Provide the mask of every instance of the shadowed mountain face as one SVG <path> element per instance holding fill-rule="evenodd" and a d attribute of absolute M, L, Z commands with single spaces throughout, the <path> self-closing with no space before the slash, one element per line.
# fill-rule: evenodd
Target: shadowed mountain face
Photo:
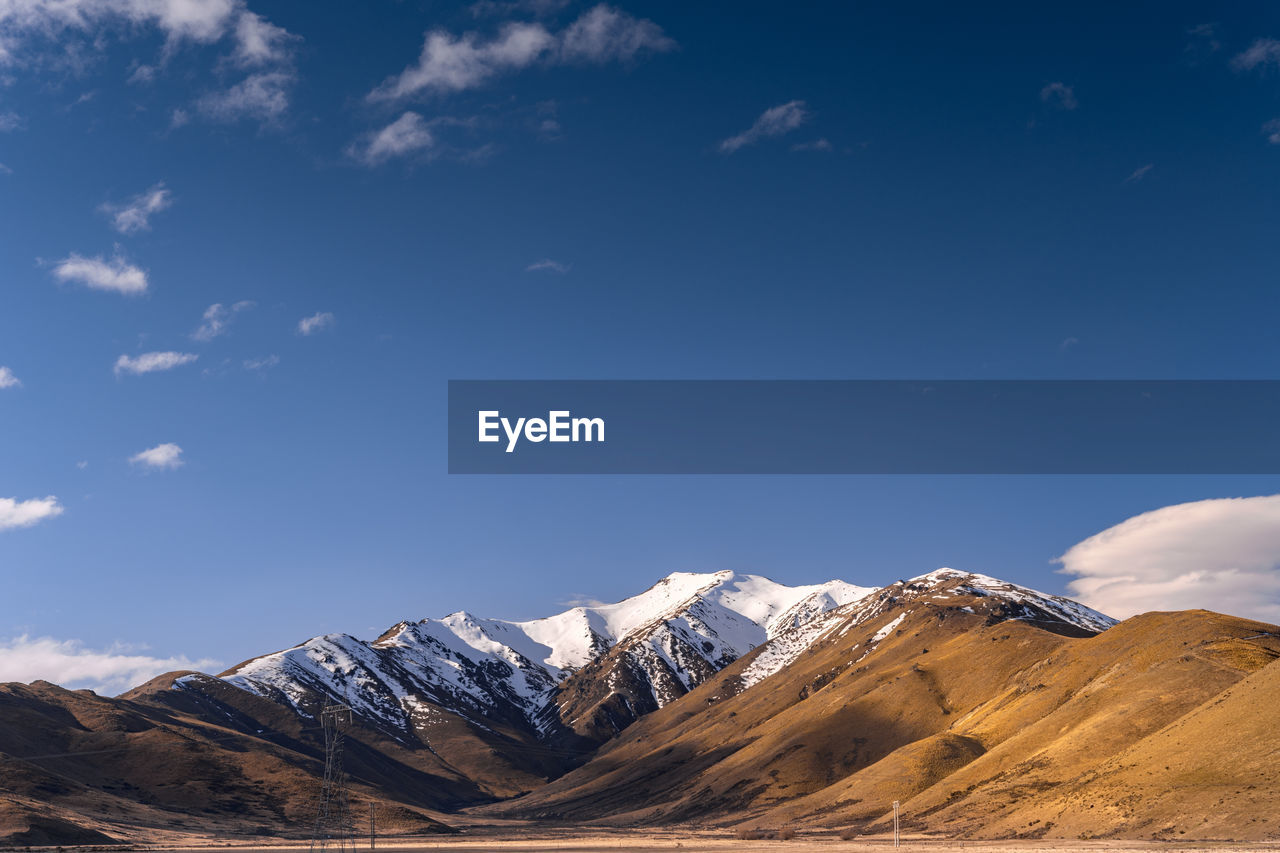
<path fill-rule="evenodd" d="M 378 801 L 388 824 L 406 831 L 441 831 L 455 810 L 534 820 L 645 825 L 684 824 L 883 828 L 891 801 L 900 799 L 908 828 L 970 837 L 1095 836 L 1262 839 L 1280 837 L 1276 743 L 1267 713 L 1279 683 L 1280 629 L 1202 611 L 1138 616 L 1120 624 L 1075 603 L 978 575 L 943 570 L 875 590 L 837 582 L 793 589 L 753 576 L 676 574 L 631 599 L 522 623 L 454 616 L 397 625 L 372 643 L 334 634 L 249 661 L 219 676 L 170 673 L 113 700 L 46 684 L 0 686 L 0 838 L 25 843 L 181 838 L 192 816 L 206 832 L 307 835 L 322 763 L 316 713 L 327 700 L 347 701 L 357 713 L 345 753 L 358 802 Z M 1223 732 L 1241 744 L 1239 759 L 1224 759 Z"/>
<path fill-rule="evenodd" d="M 196 673 L 183 678 L 209 681 L 207 696 L 172 690 L 172 675 L 113 699 L 42 682 L 0 685 L 0 839 L 11 844 L 73 844 L 147 840 L 181 842 L 193 829 L 226 836 L 305 835 L 313 815 L 318 774 L 324 772 L 317 734 L 290 711 Z M 452 798 L 459 803 L 482 798 L 473 785 L 412 767 L 360 743 L 353 743 L 346 760 L 357 778 L 353 793 L 359 802 L 375 801 L 399 822 L 426 831 L 447 829 L 415 804 Z"/>

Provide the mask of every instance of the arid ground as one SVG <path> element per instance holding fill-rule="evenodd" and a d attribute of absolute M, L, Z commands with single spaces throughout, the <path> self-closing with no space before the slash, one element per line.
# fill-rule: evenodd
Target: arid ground
<path fill-rule="evenodd" d="M 742 839 L 725 832 L 575 832 L 567 830 L 560 832 L 476 832 L 460 836 L 409 843 L 401 842 L 379 843 L 376 849 L 385 853 L 415 853 L 429 850 L 508 853 L 591 853 L 595 851 L 643 851 L 679 850 L 683 853 L 753 853 L 757 851 L 830 852 L 845 850 L 884 853 L 895 850 L 891 838 L 882 836 L 842 839 L 833 833 L 803 834 L 791 839 Z M 1188 843 L 1054 840 L 965 842 L 947 839 L 904 836 L 898 850 L 937 853 L 960 851 L 967 853 L 1013 853 L 1017 851 L 1060 851 L 1066 853 L 1198 853 L 1204 851 L 1256 851 L 1270 853 L 1280 849 L 1280 843 L 1248 843 L 1212 842 Z M 247 846 L 212 843 L 208 846 L 179 848 L 158 846 L 102 847 L 77 848 L 83 851 L 173 851 L 177 853 L 216 853 L 233 849 L 239 853 L 296 853 L 310 849 L 305 845 Z M 368 850 L 368 839 L 359 839 L 357 850 Z"/>

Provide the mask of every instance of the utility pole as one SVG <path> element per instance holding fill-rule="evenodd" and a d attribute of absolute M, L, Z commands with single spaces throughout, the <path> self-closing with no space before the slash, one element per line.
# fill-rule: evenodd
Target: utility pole
<path fill-rule="evenodd" d="M 373 851 L 376 847 L 375 811 L 376 807 L 375 802 L 371 801 L 369 804 L 369 822 L 370 844 L 370 850 Z"/>
<path fill-rule="evenodd" d="M 899 815 L 899 801 L 895 800 L 893 803 L 894 816 L 893 831 L 893 845 L 895 848 L 900 846 Z"/>
<path fill-rule="evenodd" d="M 343 742 L 346 729 L 352 722 L 352 709 L 346 704 L 329 703 L 322 708 L 320 716 L 325 742 L 325 769 L 310 849 L 311 853 L 334 850 L 338 853 L 354 853 L 353 825 L 348 806 L 347 779 L 343 766 Z"/>

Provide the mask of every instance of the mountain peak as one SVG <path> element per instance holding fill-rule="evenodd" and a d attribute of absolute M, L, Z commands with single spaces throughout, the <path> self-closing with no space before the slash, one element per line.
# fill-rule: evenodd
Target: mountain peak
<path fill-rule="evenodd" d="M 789 663 L 825 631 L 831 616 L 860 623 L 917 599 L 942 604 L 964 595 L 990 598 L 993 617 L 1056 625 L 1086 634 L 1108 629 L 1115 621 L 1078 603 L 978 574 L 943 568 L 883 588 L 861 587 L 839 580 L 790 587 L 763 576 L 726 569 L 710 573 L 672 572 L 642 592 L 613 603 L 579 605 L 545 618 L 522 621 L 483 618 L 461 609 L 442 618 L 398 623 L 371 643 L 340 633 L 317 637 L 292 648 L 253 659 L 223 674 L 236 687 L 285 702 L 307 715 L 330 697 L 349 702 L 364 719 L 397 737 L 412 738 L 428 704 L 480 726 L 515 725 L 537 739 L 564 725 L 588 737 L 615 732 L 646 712 L 669 703 L 760 646 L 770 645 L 746 681 L 752 682 Z M 574 699 L 561 701 L 570 683 Z M 593 720 L 585 728 L 574 721 Z"/>

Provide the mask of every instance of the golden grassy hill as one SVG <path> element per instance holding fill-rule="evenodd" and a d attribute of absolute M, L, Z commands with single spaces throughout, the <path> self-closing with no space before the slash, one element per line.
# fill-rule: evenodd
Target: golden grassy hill
<path fill-rule="evenodd" d="M 738 680 L 755 655 L 744 658 L 692 693 L 639 721 L 580 768 L 516 801 L 483 808 L 483 812 L 561 820 L 654 824 L 689 821 L 751 826 L 812 825 L 882 831 L 893 799 L 900 800 L 910 829 L 972 837 L 1093 836 L 1225 838 L 1221 825 L 1251 824 L 1237 838 L 1277 838 L 1277 825 L 1256 820 L 1261 803 L 1275 804 L 1279 787 L 1265 760 L 1275 752 L 1264 706 L 1232 697 L 1251 686 L 1280 651 L 1280 631 L 1271 626 L 1202 611 L 1138 616 L 1095 637 L 1068 637 L 1048 625 L 1003 620 L 1002 604 L 986 596 L 912 595 L 905 590 L 900 600 L 872 619 L 832 631 L 788 667 L 744 692 Z M 1226 735 L 1208 736 L 1209 727 L 1250 734 L 1256 770 L 1221 768 L 1218 783 L 1204 767 L 1220 759 Z M 1186 787 L 1163 789 L 1161 780 L 1190 758 L 1171 734 L 1179 723 L 1207 736 Z M 875 645 L 870 638 L 900 615 L 896 630 Z M 1160 808 L 1135 805 L 1158 789 Z M 1209 804 L 1231 816 L 1203 820 Z M 1224 798 L 1223 777 L 1243 794 Z"/>

